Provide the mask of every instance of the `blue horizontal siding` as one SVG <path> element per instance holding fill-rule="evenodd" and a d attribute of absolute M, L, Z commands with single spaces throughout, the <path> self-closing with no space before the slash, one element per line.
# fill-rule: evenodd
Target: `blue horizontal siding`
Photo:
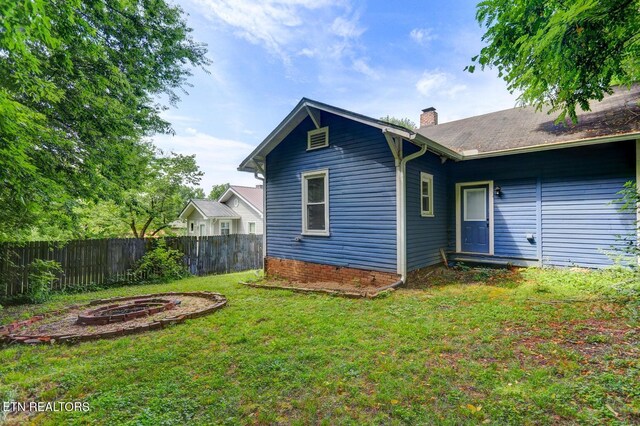
<path fill-rule="evenodd" d="M 396 215 L 395 170 L 393 157 L 384 137 L 380 130 L 323 112 L 322 124 L 329 127 L 330 147 L 306 152 L 307 132 L 315 128 L 308 117 L 282 141 L 267 157 L 266 212 L 267 256 L 362 269 L 396 272 Z M 330 237 L 304 236 L 298 243 L 294 239 L 301 236 L 302 226 L 301 185 L 301 173 L 319 169 L 329 169 L 329 197 Z"/>
<path fill-rule="evenodd" d="M 438 156 L 429 152 L 424 155 L 408 162 L 406 168 L 406 211 L 407 231 L 406 235 L 407 257 L 407 270 L 410 271 L 442 262 L 439 248 L 446 249 L 447 243 L 447 174 Z M 420 175 L 422 171 L 433 175 L 434 195 L 434 217 L 421 217 Z M 405 148 L 405 154 L 410 151 Z"/>
<path fill-rule="evenodd" d="M 592 267 L 612 264 L 612 258 L 606 254 L 623 248 L 624 244 L 621 237 L 633 233 L 635 213 L 620 213 L 620 204 L 613 201 L 619 198 L 618 192 L 632 176 L 612 177 L 606 179 L 588 178 L 560 180 L 556 179 L 542 180 L 542 202 L 543 264 L 559 266 L 573 265 Z"/>
<path fill-rule="evenodd" d="M 537 183 L 536 179 L 526 178 L 528 179 L 507 179 L 496 181 L 493 185 L 502 187 L 502 196 L 494 196 L 494 255 L 531 259 L 537 259 L 537 251 L 538 237 L 531 241 L 526 238 L 527 234 L 536 235 L 537 216 L 536 211 L 536 199 Z"/>
<path fill-rule="evenodd" d="M 494 196 L 494 251 L 497 256 L 537 259 L 541 256 L 543 265 L 597 267 L 610 265 L 614 262 L 605 252 L 623 247 L 623 237 L 634 237 L 635 227 L 635 212 L 621 212 L 617 194 L 626 182 L 635 180 L 635 143 L 630 141 L 592 146 L 453 163 L 449 165 L 450 182 L 449 187 L 449 249 L 455 249 L 455 199 L 454 184 L 460 182 L 486 180 L 494 180 L 494 185 L 502 187 L 502 197 Z M 540 185 L 540 212 L 537 211 L 537 185 Z M 535 241 L 529 242 L 526 238 L 526 234 L 535 234 Z"/>

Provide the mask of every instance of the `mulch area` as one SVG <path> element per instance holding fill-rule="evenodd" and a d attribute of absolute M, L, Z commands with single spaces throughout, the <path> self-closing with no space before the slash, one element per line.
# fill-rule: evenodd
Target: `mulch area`
<path fill-rule="evenodd" d="M 384 285 L 386 286 L 375 286 L 358 283 L 341 283 L 328 281 L 310 282 L 301 283 L 292 281 L 271 279 L 264 279 L 256 282 L 246 282 L 242 284 L 256 288 L 275 289 L 283 289 L 309 293 L 321 293 L 344 297 L 357 298 L 373 298 L 378 296 L 383 292 L 394 290 L 394 286 Z"/>

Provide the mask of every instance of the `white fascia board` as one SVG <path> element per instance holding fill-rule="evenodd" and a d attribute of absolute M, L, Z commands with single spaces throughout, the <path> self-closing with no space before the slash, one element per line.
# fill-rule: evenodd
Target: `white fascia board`
<path fill-rule="evenodd" d="M 189 201 L 182 211 L 178 217 L 182 219 L 187 219 L 187 217 L 185 215 L 183 218 L 183 213 L 186 211 L 189 206 L 191 206 L 196 210 L 202 215 L 204 219 L 207 219 L 208 217 L 202 210 L 198 208 L 198 206 L 192 201 L 194 200 L 189 200 Z"/>
<path fill-rule="evenodd" d="M 635 139 L 640 136 L 640 132 L 635 132 L 622 135 L 609 136 L 587 139 L 582 139 L 563 142 L 559 142 L 550 144 L 542 144 L 525 147 L 494 151 L 483 152 L 478 154 L 467 155 L 463 155 L 461 160 L 470 160 L 493 157 L 520 154 L 559 149 L 584 146 L 589 145 L 601 144 Z"/>
<path fill-rule="evenodd" d="M 231 193 L 239 198 L 246 204 L 262 217 L 262 212 L 255 206 L 239 193 L 236 191 L 231 187 L 226 190 L 221 197 L 220 196 L 219 202 L 224 202 L 228 199 L 227 195 Z M 230 208 L 232 208 L 233 209 L 234 208 L 230 206 Z M 263 190 L 264 192 L 264 187 Z"/>
<path fill-rule="evenodd" d="M 270 152 L 296 127 L 314 110 L 327 112 L 338 116 L 395 134 L 409 140 L 414 139 L 418 134 L 403 128 L 397 127 L 387 123 L 349 111 L 323 104 L 305 98 L 304 97 L 291 112 L 239 166 L 237 170 L 255 172 L 254 158 L 259 156 L 263 158 Z M 423 137 L 425 143 L 428 139 Z M 315 122 L 313 115 L 311 119 Z"/>

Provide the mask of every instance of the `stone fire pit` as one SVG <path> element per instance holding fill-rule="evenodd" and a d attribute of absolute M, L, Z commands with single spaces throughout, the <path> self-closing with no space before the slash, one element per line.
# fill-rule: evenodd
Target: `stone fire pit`
<path fill-rule="evenodd" d="M 223 295 L 210 292 L 173 292 L 96 300 L 84 305 L 75 305 L 0 327 L 0 343 L 24 343 L 28 344 L 51 343 L 73 343 L 105 338 L 111 338 L 131 334 L 160 329 L 168 325 L 179 323 L 185 320 L 209 314 L 226 305 L 227 301 Z"/>

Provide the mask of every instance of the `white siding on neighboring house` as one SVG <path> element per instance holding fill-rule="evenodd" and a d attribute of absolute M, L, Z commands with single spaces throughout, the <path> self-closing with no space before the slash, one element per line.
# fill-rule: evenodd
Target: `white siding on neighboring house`
<path fill-rule="evenodd" d="M 232 226 L 232 233 L 243 234 L 249 234 L 249 222 L 255 222 L 255 234 L 263 234 L 263 220 L 256 210 L 234 194 L 224 203 L 232 209 L 239 215 L 240 215 L 242 219 L 233 221 Z"/>
<path fill-rule="evenodd" d="M 187 231 L 186 235 L 191 236 L 200 236 L 201 234 L 202 227 L 204 227 L 204 235 L 211 235 L 212 231 L 212 227 L 211 220 L 204 218 L 195 208 L 187 218 Z"/>

